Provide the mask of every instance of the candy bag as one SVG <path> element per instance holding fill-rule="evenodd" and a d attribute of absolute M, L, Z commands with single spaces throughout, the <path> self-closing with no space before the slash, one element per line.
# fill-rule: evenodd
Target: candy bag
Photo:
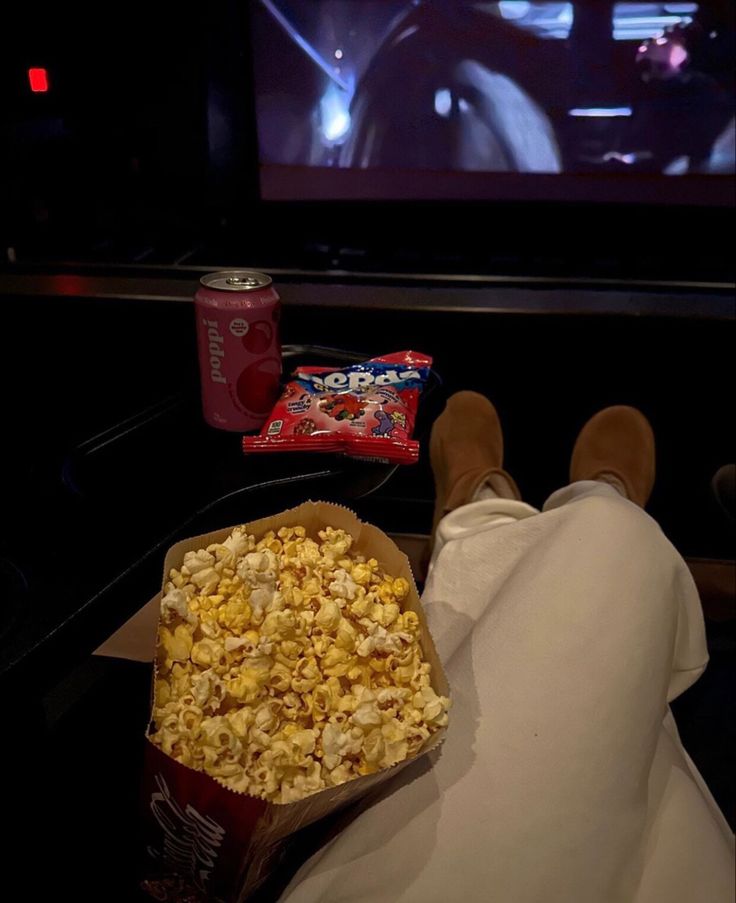
<path fill-rule="evenodd" d="M 419 353 L 405 350 L 341 369 L 318 367 L 301 367 L 295 372 L 258 436 L 243 438 L 243 452 L 309 451 L 341 453 L 353 457 L 391 463 L 416 463 L 420 444 L 411 438 L 416 418 L 419 398 L 429 376 L 432 358 Z"/>

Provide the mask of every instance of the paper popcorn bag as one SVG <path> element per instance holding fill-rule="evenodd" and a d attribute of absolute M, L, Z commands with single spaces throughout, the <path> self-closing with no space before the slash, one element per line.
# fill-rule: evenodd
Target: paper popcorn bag
<path fill-rule="evenodd" d="M 446 729 L 446 716 L 436 718 L 440 726 L 428 723 L 432 730 L 412 756 L 313 793 L 307 782 L 301 790 L 284 785 L 264 798 L 249 794 L 253 779 L 237 773 L 219 777 L 182 763 L 176 730 L 186 712 L 166 727 L 154 723 L 156 689 L 147 736 L 143 798 L 146 826 L 146 889 L 157 899 L 236 901 L 244 901 L 265 881 L 278 858 L 279 842 L 300 829 L 359 800 L 442 742 Z M 406 594 L 400 603 L 400 623 L 415 624 L 423 660 L 430 665 L 430 687 L 424 696 L 445 703 L 450 691 L 428 629 L 408 560 L 384 532 L 359 520 L 351 511 L 333 504 L 309 502 L 277 515 L 243 525 L 245 531 L 259 540 L 270 531 L 301 526 L 312 539 L 328 528 L 353 536 L 350 555 L 377 560 L 379 569 L 392 577 Z M 181 541 L 168 550 L 164 567 L 164 587 L 168 587 L 172 569 L 179 574 L 185 554 L 223 543 L 237 528 L 229 528 Z M 177 639 L 186 640 L 183 629 L 177 635 L 166 604 L 180 605 L 179 595 L 164 595 L 153 685 L 177 648 Z M 365 619 L 356 622 L 370 632 L 361 638 L 359 665 L 366 668 L 367 649 L 400 641 Z M 303 748 L 313 750 L 313 773 L 324 774 L 330 759 L 325 719 L 313 732 L 319 739 L 315 750 L 313 741 Z M 313 629 L 313 643 L 323 642 L 335 609 L 332 600 L 320 595 L 323 603 L 313 620 L 328 627 Z M 271 629 L 280 619 L 290 623 L 288 614 L 264 619 L 261 630 Z M 335 569 L 335 593 L 339 597 L 346 570 Z M 370 729 L 375 712 L 366 702 L 364 737 Z M 292 730 L 287 739 L 296 735 L 295 743 L 310 732 Z M 231 635 L 229 645 L 234 649 L 254 638 L 234 641 Z M 180 606 L 173 618 L 191 615 Z M 261 585 L 250 593 L 255 605 Z M 375 741 L 384 748 L 380 726 Z M 203 586 L 209 578 L 203 571 L 198 581 Z M 356 707 L 350 717 L 355 724 L 360 710 Z M 351 736 L 360 737 L 360 728 L 352 728 Z M 385 618 L 397 616 L 391 601 L 392 610 Z M 379 660 L 370 667 L 382 668 Z M 270 780 L 264 767 L 264 782 Z M 431 712 L 439 712 L 436 701 Z"/>

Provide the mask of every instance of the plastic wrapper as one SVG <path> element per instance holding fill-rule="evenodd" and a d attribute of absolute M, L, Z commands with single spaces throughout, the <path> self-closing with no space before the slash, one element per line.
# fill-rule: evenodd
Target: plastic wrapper
<path fill-rule="evenodd" d="M 264 452 L 309 451 L 339 453 L 352 457 L 392 463 L 412 464 L 418 460 L 419 443 L 412 438 L 420 396 L 429 376 L 432 359 L 420 353 L 405 350 L 341 369 L 318 367 L 302 367 L 295 372 L 258 436 L 243 438 L 243 450 L 246 454 Z"/>

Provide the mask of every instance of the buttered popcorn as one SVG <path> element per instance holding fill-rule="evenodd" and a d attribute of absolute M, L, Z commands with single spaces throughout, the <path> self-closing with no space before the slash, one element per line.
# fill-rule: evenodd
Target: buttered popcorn
<path fill-rule="evenodd" d="M 221 543 L 185 555 L 180 570 L 171 570 L 162 600 L 151 740 L 179 762 L 207 773 L 227 787 L 279 803 L 297 801 L 317 791 L 387 768 L 417 753 L 431 734 L 446 724 L 449 701 L 432 690 L 429 664 L 423 660 L 417 614 L 401 610 L 410 588 L 407 580 L 386 575 L 376 559 L 350 552 L 354 540 L 346 531 L 328 527 L 311 538 L 303 526 L 269 532 L 259 541 L 238 527 Z"/>

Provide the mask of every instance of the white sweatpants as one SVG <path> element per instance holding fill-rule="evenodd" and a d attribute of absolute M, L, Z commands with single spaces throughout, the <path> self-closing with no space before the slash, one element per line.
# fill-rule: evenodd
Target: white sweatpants
<path fill-rule="evenodd" d="M 453 703 L 448 738 L 439 750 L 403 771 L 375 804 L 301 868 L 283 898 L 292 903 L 388 903 L 405 900 L 411 903 L 595 903 L 613 901 L 667 903 L 732 903 L 734 896 L 733 835 L 681 744 L 667 703 L 695 682 L 708 661 L 698 594 L 685 564 L 650 517 L 603 483 L 578 483 L 554 493 L 541 513 L 523 503 L 498 498 L 475 502 L 448 515 L 442 522 L 424 598 L 432 631 L 451 684 Z"/>

